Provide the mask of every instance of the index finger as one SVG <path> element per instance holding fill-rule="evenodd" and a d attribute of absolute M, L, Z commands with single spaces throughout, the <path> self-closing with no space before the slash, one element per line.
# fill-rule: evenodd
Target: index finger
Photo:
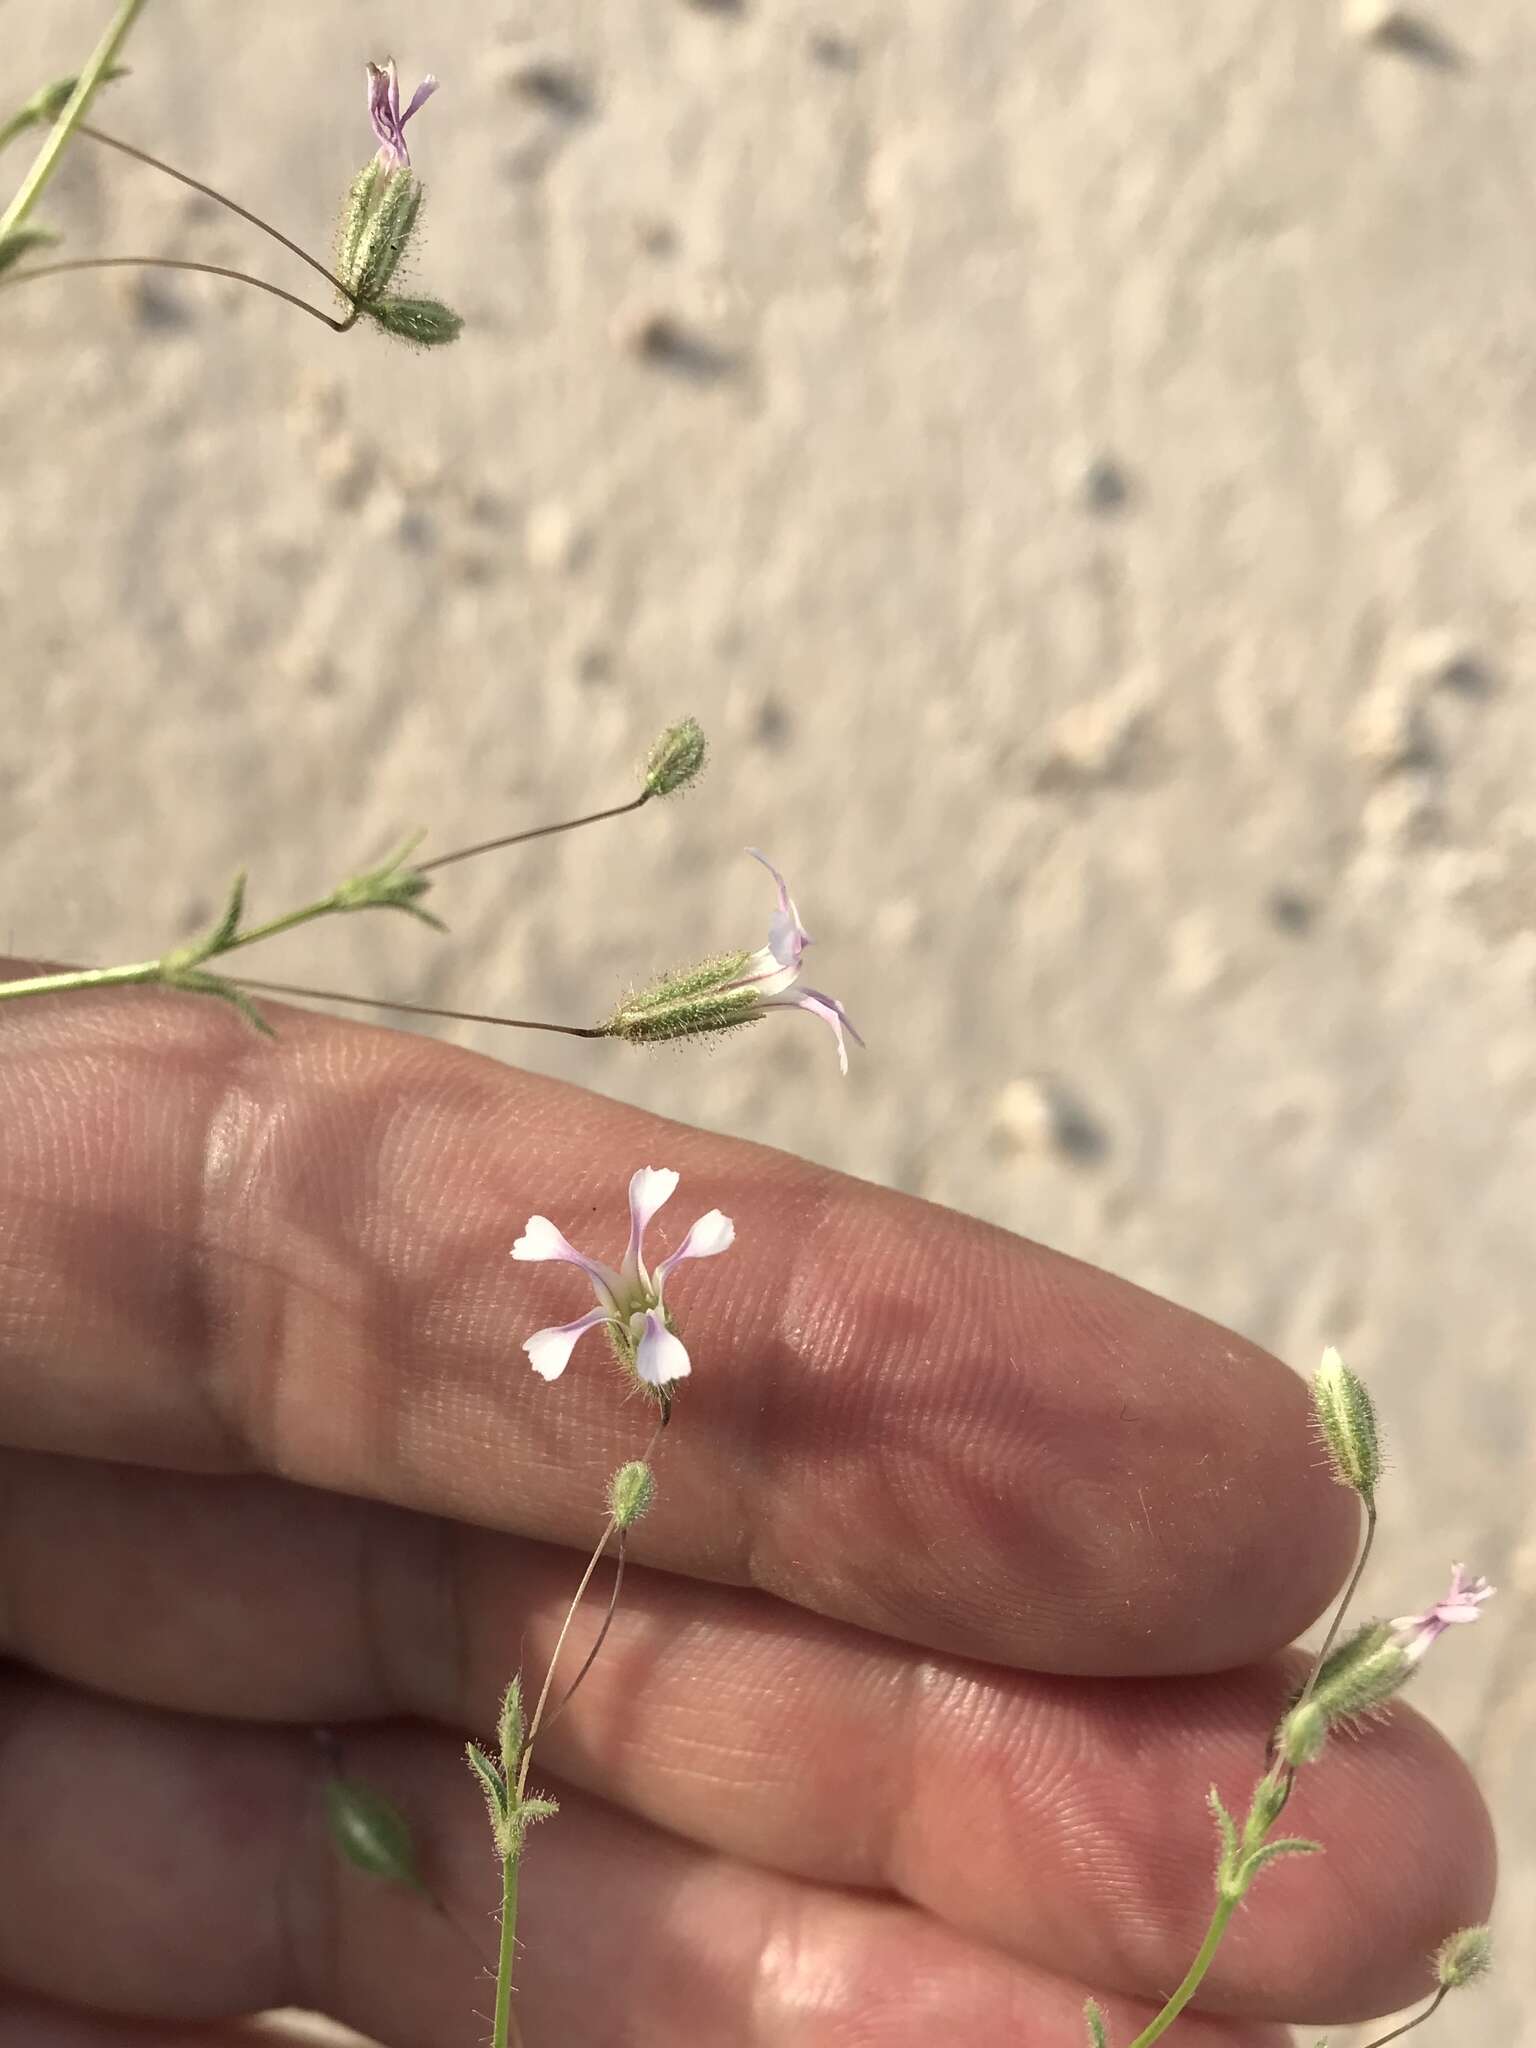
<path fill-rule="evenodd" d="M 718 1206 L 737 1224 L 732 1253 L 680 1272 L 673 1302 L 696 1365 L 666 1436 L 660 1501 L 632 1538 L 638 1558 L 705 1579 L 752 1584 L 818 1611 L 932 1647 L 1048 1671 L 1109 1675 L 1221 1669 L 1286 1643 L 1315 1617 L 1349 1566 L 1357 1511 L 1316 1456 L 1302 1382 L 1259 1349 L 1126 1283 L 996 1229 L 754 1146 L 694 1131 L 426 1039 L 274 1007 L 275 1044 L 210 1003 L 135 992 L 15 1006 L 0 1021 L 0 1440 L 22 1448 L 204 1471 L 260 1471 L 558 1542 L 591 1542 L 607 1473 L 643 1445 L 651 1424 L 593 1347 L 554 1388 L 531 1373 L 520 1340 L 587 1307 L 569 1269 L 514 1264 L 509 1248 L 532 1210 L 611 1261 L 624 1245 L 626 1178 L 642 1163 L 678 1168 L 691 1215 Z"/>

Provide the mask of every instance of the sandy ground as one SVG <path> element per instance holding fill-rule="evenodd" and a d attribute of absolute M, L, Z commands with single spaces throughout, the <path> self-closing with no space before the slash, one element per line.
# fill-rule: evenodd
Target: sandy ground
<path fill-rule="evenodd" d="M 669 959 L 757 940 L 765 896 L 741 843 L 768 846 L 795 877 L 824 982 L 843 995 L 871 1043 L 843 1088 L 820 1031 L 799 1017 L 679 1058 L 461 1032 L 466 1042 L 966 1208 L 1117 1270 L 1246 1331 L 1304 1368 L 1334 1339 L 1373 1380 L 1395 1453 L 1376 1602 L 1406 1608 L 1464 1555 L 1505 1589 L 1485 1628 L 1425 1674 L 1420 1694 L 1472 1755 L 1499 1815 L 1507 1864 L 1504 1969 L 1474 2011 L 1480 2040 L 1535 2040 L 1536 1795 L 1530 1332 L 1536 1317 L 1536 716 L 1531 541 L 1536 512 L 1536 29 L 1520 0 L 1441 0 L 1454 47 L 1363 42 L 1331 0 L 1130 6 L 1123 0 L 743 0 L 441 0 L 429 11 L 278 0 L 239 13 L 155 0 L 111 119 L 321 243 L 361 156 L 360 62 L 388 50 L 445 85 L 414 131 L 431 198 L 420 277 L 472 323 L 450 361 L 329 334 L 253 294 L 183 279 L 69 280 L 8 299 L 0 394 L 8 485 L 0 510 L 8 922 L 18 949 L 108 960 L 192 931 L 246 861 L 262 906 L 280 907 L 419 822 L 444 846 L 627 791 L 634 759 L 664 719 L 693 708 L 717 746 L 712 781 L 680 807 L 462 872 L 441 893 L 453 940 L 363 920 L 270 954 L 270 972 L 583 1021 Z M 197 252 L 304 287 L 303 271 L 172 186 L 81 149 L 47 207 L 72 249 Z M 104 0 L 3 5 L 7 102 L 89 47 Z"/>

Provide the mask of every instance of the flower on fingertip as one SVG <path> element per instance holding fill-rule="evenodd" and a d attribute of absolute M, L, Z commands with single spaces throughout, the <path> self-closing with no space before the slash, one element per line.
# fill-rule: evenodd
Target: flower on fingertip
<path fill-rule="evenodd" d="M 683 1262 L 724 1253 L 734 1241 L 734 1225 L 717 1209 L 700 1216 L 673 1251 L 651 1266 L 647 1264 L 644 1243 L 646 1230 L 679 1185 L 676 1171 L 642 1167 L 632 1175 L 629 1186 L 630 1233 L 624 1259 L 617 1268 L 579 1252 L 546 1216 L 533 1215 L 512 1248 L 512 1258 L 527 1262 L 556 1262 L 576 1265 L 587 1275 L 598 1306 L 567 1323 L 538 1330 L 522 1344 L 536 1373 L 550 1382 L 562 1374 L 578 1341 L 591 1330 L 607 1327 L 620 1358 L 643 1384 L 659 1393 L 692 1372 L 688 1352 L 674 1330 L 664 1296 L 668 1276 Z"/>

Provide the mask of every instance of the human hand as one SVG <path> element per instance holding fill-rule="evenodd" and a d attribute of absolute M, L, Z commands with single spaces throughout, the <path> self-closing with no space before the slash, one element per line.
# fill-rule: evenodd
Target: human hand
<path fill-rule="evenodd" d="M 1215 1845 L 1206 1787 L 1243 1803 L 1298 1665 L 1282 1648 L 1322 1610 L 1349 1569 L 1358 1511 L 1315 1451 L 1302 1382 L 1252 1346 L 1124 1283 L 970 1220 L 414 1038 L 276 1009 L 273 1045 L 210 1004 L 135 995 L 18 1007 L 0 1026 L 0 1713 L 0 2048 L 235 2043 L 227 2017 L 289 2004 L 322 2008 L 394 2048 L 453 2048 L 476 2037 L 495 1940 L 496 1869 L 461 1737 L 488 1731 L 512 1669 L 543 1670 L 615 1465 L 641 1451 L 652 1422 L 593 1346 L 554 1389 L 530 1373 L 520 1339 L 578 1310 L 567 1275 L 508 1257 L 532 1209 L 600 1249 L 636 1164 L 679 1167 L 693 1212 L 718 1203 L 738 1226 L 732 1255 L 688 1271 L 677 1305 L 696 1373 L 681 1390 L 610 1637 L 574 1703 L 541 1740 L 532 1782 L 559 1795 L 561 1815 L 532 1836 L 524 1875 L 519 2007 L 527 2048 L 853 2048 L 1077 2048 L 1089 1992 L 1125 2043 L 1182 1975 L 1210 1912 Z M 1423 1720 L 1402 1706 L 1363 1743 L 1338 1742 L 1299 1780 L 1285 1826 L 1323 1838 L 1327 1853 L 1265 1873 L 1176 2040 L 1218 2048 L 1274 2048 L 1278 2019 L 1330 2021 L 1377 2013 L 1424 1993 L 1427 1951 L 1487 1908 L 1494 1862 L 1487 1820 L 1465 1769 Z M 442 1914 L 343 1865 L 324 1828 L 317 1723 L 339 1730 L 347 1775 L 379 1786 L 411 1817 Z"/>

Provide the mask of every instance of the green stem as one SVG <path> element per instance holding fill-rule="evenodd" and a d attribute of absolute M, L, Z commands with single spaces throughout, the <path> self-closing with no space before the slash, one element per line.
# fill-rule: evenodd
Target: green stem
<path fill-rule="evenodd" d="M 649 801 L 652 793 L 646 789 L 632 800 L 575 818 L 499 837 L 456 850 L 419 864 L 418 871 L 423 873 L 483 854 L 566 832 L 633 812 Z"/>
<path fill-rule="evenodd" d="M 1374 2038 L 1365 2048 L 1386 2048 L 1387 2043 L 1397 2040 L 1426 2022 L 1436 2013 L 1452 1987 L 1448 1985 L 1442 1985 L 1426 2008 L 1422 2012 L 1383 2035 Z"/>
<path fill-rule="evenodd" d="M 197 273 L 241 282 L 311 315 L 339 334 L 349 331 L 360 317 L 357 305 L 346 318 L 339 320 L 294 293 L 245 271 L 199 261 L 138 255 L 71 259 L 17 270 L 0 279 L 0 288 L 16 286 L 36 279 L 83 271 L 120 268 L 154 268 Z"/>
<path fill-rule="evenodd" d="M 81 990 L 152 984 L 160 979 L 164 963 L 157 959 L 112 968 L 74 970 L 0 984 L 0 1000 Z"/>
<path fill-rule="evenodd" d="M 117 151 L 142 165 L 156 170 L 216 203 L 258 229 L 321 276 L 345 299 L 352 301 L 352 295 L 335 275 L 308 251 L 265 219 L 212 186 L 176 168 L 136 146 L 82 121 L 78 125 L 78 133 L 101 145 Z"/>
<path fill-rule="evenodd" d="M 1194 1996 L 1210 1967 L 1239 1900 L 1225 1897 L 1218 1902 L 1204 1940 L 1183 1981 L 1151 2023 L 1130 2043 L 1130 2048 L 1146 2048 L 1164 2034 Z"/>
<path fill-rule="evenodd" d="M 1315 1657 L 1305 1685 L 1292 1710 L 1305 1704 L 1311 1697 L 1322 1669 L 1338 1637 L 1345 1617 L 1363 1576 L 1373 1548 L 1377 1527 L 1378 1513 L 1374 1499 L 1366 1499 L 1366 1531 L 1356 1566 L 1336 1610 L 1324 1640 Z"/>
<path fill-rule="evenodd" d="M 608 1025 L 587 1027 L 437 1006 L 356 993 L 243 977 L 229 977 L 236 986 L 256 992 L 392 1011 L 450 1021 L 492 1025 L 507 1028 L 538 1031 L 592 1040 L 614 1036 Z"/>
<path fill-rule="evenodd" d="M 75 88 L 38 153 L 22 185 L 0 217 L 0 238 L 24 221 L 54 173 L 63 152 L 83 118 L 106 72 L 114 65 L 147 0 L 121 0 L 116 13 L 80 75 Z"/>
<path fill-rule="evenodd" d="M 557 1667 L 565 1642 L 592 1578 L 617 1527 L 616 1520 L 611 1516 L 591 1557 L 566 1614 L 545 1677 L 538 1702 L 524 1741 L 513 1804 L 521 1805 L 525 1797 L 535 1738 L 539 1733 Z"/>
<path fill-rule="evenodd" d="M 361 907 L 369 907 L 339 901 L 340 891 L 334 891 L 323 898 L 240 932 L 207 957 L 221 957 L 225 954 L 279 935 L 331 914 Z"/>
<path fill-rule="evenodd" d="M 513 2024 L 511 2008 L 518 1908 L 520 1856 L 512 1855 L 503 1858 L 503 1896 L 492 2048 L 509 2048 Z"/>

